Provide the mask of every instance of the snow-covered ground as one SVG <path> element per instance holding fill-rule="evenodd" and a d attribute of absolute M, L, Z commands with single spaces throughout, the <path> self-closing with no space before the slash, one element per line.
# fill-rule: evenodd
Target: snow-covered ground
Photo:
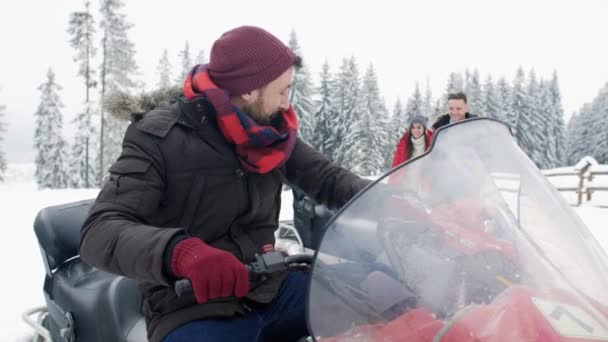
<path fill-rule="evenodd" d="M 33 165 L 10 165 L 6 183 L 0 184 L 0 205 L 4 229 L 4 237 L 0 243 L 0 259 L 4 264 L 0 287 L 0 302 L 3 306 L 0 315 L 1 341 L 26 341 L 31 334 L 29 327 L 21 321 L 21 314 L 27 309 L 44 304 L 42 289 L 44 274 L 44 268 L 32 226 L 35 216 L 40 209 L 48 206 L 95 197 L 98 190 L 38 190 L 33 180 Z M 602 209 L 585 204 L 575 210 L 594 234 L 602 246 L 608 251 L 608 209 Z M 292 216 L 291 192 L 285 191 L 281 218 L 287 218 Z M 608 205 L 608 200 L 602 204 Z"/>

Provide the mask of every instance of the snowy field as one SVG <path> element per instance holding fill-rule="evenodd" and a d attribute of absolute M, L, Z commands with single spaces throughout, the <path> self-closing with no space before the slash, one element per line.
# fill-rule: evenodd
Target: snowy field
<path fill-rule="evenodd" d="M 33 169 L 31 165 L 11 165 L 6 183 L 0 184 L 0 206 L 4 223 L 4 237 L 0 244 L 0 257 L 4 262 L 4 271 L 0 285 L 0 303 L 4 304 L 0 315 L 1 341 L 27 341 L 31 333 L 29 327 L 21 321 L 21 313 L 30 308 L 43 305 L 42 285 L 44 276 L 44 268 L 32 226 L 36 213 L 43 207 L 96 197 L 97 190 L 45 190 L 39 191 L 33 181 Z M 575 210 L 594 234 L 602 246 L 608 251 L 608 209 L 600 209 L 587 203 Z M 291 192 L 285 191 L 281 219 L 289 218 L 292 214 L 291 199 Z M 593 202 L 608 206 L 608 196 L 604 194 L 594 198 Z"/>

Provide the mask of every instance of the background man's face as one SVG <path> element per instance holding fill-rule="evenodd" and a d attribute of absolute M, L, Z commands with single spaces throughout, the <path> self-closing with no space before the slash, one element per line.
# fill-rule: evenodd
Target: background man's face
<path fill-rule="evenodd" d="M 459 121 L 464 119 L 465 117 L 466 112 L 468 111 L 468 107 L 464 100 L 460 99 L 451 99 L 453 100 L 448 100 L 448 110 L 451 121 Z"/>

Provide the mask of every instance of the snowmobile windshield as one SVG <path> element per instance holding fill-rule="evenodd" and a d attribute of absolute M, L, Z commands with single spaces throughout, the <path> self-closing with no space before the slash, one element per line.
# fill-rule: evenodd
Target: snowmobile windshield
<path fill-rule="evenodd" d="M 397 167 L 370 186 L 338 213 L 327 228 L 317 252 L 310 283 L 308 304 L 309 328 L 318 341 L 373 340 L 372 327 L 386 325 L 413 310 L 423 309 L 444 329 L 468 308 L 490 304 L 514 288 L 524 288 L 536 291 L 559 291 L 562 301 L 531 296 L 530 302 L 551 325 L 556 321 L 571 325 L 575 334 L 591 337 L 608 337 L 607 307 L 608 303 L 608 265 L 606 255 L 584 224 L 563 198 L 519 148 L 506 125 L 496 120 L 478 118 L 447 126 L 437 131 L 431 149 L 423 155 Z M 400 325 L 402 336 L 423 336 L 424 324 Z"/>

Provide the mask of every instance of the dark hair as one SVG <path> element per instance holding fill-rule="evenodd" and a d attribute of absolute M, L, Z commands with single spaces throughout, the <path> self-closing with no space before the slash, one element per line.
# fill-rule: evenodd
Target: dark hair
<path fill-rule="evenodd" d="M 412 141 L 412 136 L 411 132 L 413 125 L 413 124 L 417 123 L 420 124 L 419 122 L 412 122 L 408 128 L 407 133 L 408 134 L 408 138 L 406 143 L 407 149 L 406 156 L 406 160 L 410 159 L 413 152 L 414 148 Z M 426 145 L 426 134 L 427 130 L 426 126 L 421 124 L 421 125 L 423 128 L 423 133 L 421 137 L 422 138 L 424 139 L 424 145 L 425 143 L 424 149 L 426 150 L 427 146 Z"/>
<path fill-rule="evenodd" d="M 466 95 L 462 92 L 458 92 L 456 93 L 452 93 L 448 94 L 448 101 L 451 100 L 463 100 L 465 104 L 467 103 L 467 99 Z"/>

